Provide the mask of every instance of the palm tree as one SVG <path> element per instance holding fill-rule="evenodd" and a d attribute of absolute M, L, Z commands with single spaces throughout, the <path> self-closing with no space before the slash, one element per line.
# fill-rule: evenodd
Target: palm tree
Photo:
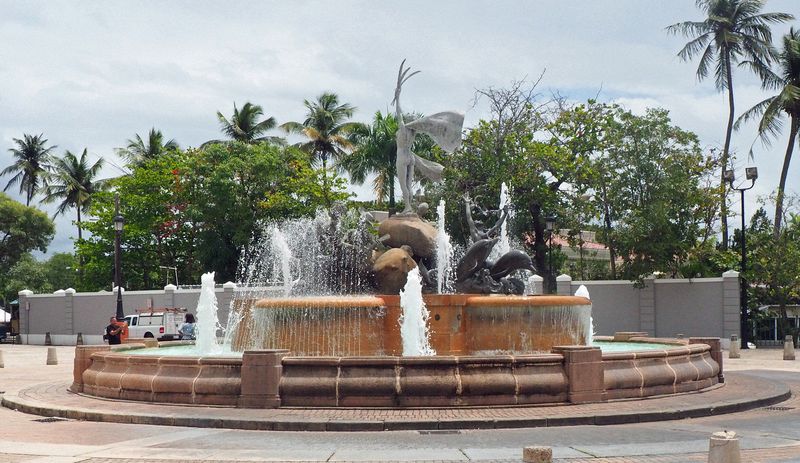
<path fill-rule="evenodd" d="M 396 152 L 396 140 L 397 122 L 394 116 L 390 114 L 384 115 L 379 111 L 375 113 L 371 126 L 364 124 L 354 128 L 350 135 L 350 139 L 354 147 L 352 151 L 341 157 L 336 167 L 348 172 L 351 181 L 357 184 L 363 184 L 368 175 L 376 175 L 372 185 L 379 206 L 388 196 L 389 209 L 393 210 L 395 206 L 394 195 L 395 162 Z"/>
<path fill-rule="evenodd" d="M 668 26 L 667 31 L 674 34 L 680 34 L 691 39 L 677 55 L 685 61 L 699 55 L 700 59 L 697 70 L 698 81 L 707 77 L 712 68 L 716 86 L 719 91 L 728 90 L 729 113 L 725 140 L 721 161 L 721 209 L 722 243 L 723 249 L 727 249 L 728 241 L 726 186 L 723 176 L 729 160 L 730 144 L 734 121 L 734 96 L 732 72 L 733 65 L 747 64 L 751 69 L 763 78 L 775 56 L 774 50 L 771 46 L 771 31 L 769 25 L 791 20 L 794 16 L 784 13 L 761 13 L 765 0 L 696 0 L 696 5 L 708 16 L 702 21 L 687 21 Z"/>
<path fill-rule="evenodd" d="M 0 175 L 15 174 L 8 182 L 3 191 L 6 191 L 14 185 L 19 184 L 19 193 L 26 193 L 26 206 L 30 206 L 31 199 L 41 188 L 41 183 L 50 168 L 51 158 L 50 152 L 57 146 L 45 147 L 47 140 L 43 138 L 43 134 L 33 136 L 25 133 L 22 139 L 12 139 L 18 147 L 9 149 L 15 159 L 14 163 L 3 170 Z"/>
<path fill-rule="evenodd" d="M 264 133 L 276 127 L 276 119 L 272 117 L 259 121 L 259 117 L 263 116 L 263 107 L 246 102 L 240 111 L 234 102 L 234 113 L 230 119 L 226 118 L 221 112 L 217 111 L 217 117 L 221 127 L 221 131 L 233 141 L 237 141 L 252 144 L 266 141 L 269 142 L 283 144 L 283 139 L 279 137 L 267 136 L 263 136 Z M 211 140 L 203 144 L 203 146 L 214 143 L 221 143 L 221 140 Z"/>
<path fill-rule="evenodd" d="M 135 138 L 127 140 L 127 146 L 124 148 L 118 148 L 115 150 L 118 155 L 127 161 L 128 165 L 140 165 L 149 160 L 153 159 L 170 150 L 178 149 L 179 145 L 173 138 L 164 143 L 164 137 L 161 131 L 151 127 L 146 142 L 141 138 L 139 134 L 135 134 Z"/>
<path fill-rule="evenodd" d="M 52 170 L 46 180 L 44 203 L 50 203 L 60 200 L 54 217 L 74 207 L 77 212 L 78 241 L 82 239 L 81 213 L 87 212 L 91 204 L 93 194 L 107 187 L 107 180 L 95 180 L 103 166 L 104 162 L 103 157 L 90 166 L 87 157 L 87 150 L 84 149 L 79 160 L 74 154 L 67 150 L 63 157 L 54 161 Z"/>
<path fill-rule="evenodd" d="M 332 158 L 336 159 L 342 156 L 353 147 L 347 136 L 361 124 L 346 121 L 354 114 L 356 108 L 346 103 L 339 104 L 338 96 L 333 93 L 325 92 L 312 102 L 304 99 L 304 104 L 307 109 L 306 119 L 302 123 L 296 122 L 288 122 L 280 126 L 288 133 L 298 133 L 306 136 L 308 141 L 297 145 L 310 155 L 314 161 L 318 160 L 322 161 L 323 177 L 323 190 L 328 204 L 327 166 L 328 160 Z"/>
<path fill-rule="evenodd" d="M 788 171 L 794 147 L 800 127 L 800 31 L 791 28 L 789 33 L 783 37 L 783 47 L 777 59 L 779 69 L 778 73 L 769 73 L 763 80 L 764 87 L 771 89 L 780 89 L 779 93 L 760 102 L 743 114 L 737 121 L 737 126 L 743 122 L 760 117 L 758 128 L 759 137 L 767 146 L 780 131 L 782 127 L 781 116 L 785 113 L 790 121 L 789 139 L 787 145 L 777 193 L 773 233 L 776 239 L 780 236 L 780 230 L 783 213 L 783 200 Z"/>

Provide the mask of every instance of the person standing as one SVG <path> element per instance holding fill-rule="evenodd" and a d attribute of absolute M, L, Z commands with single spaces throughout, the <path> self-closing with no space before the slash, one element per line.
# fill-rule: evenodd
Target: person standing
<path fill-rule="evenodd" d="M 121 336 L 123 329 L 123 325 L 118 323 L 116 317 L 110 317 L 110 324 L 106 328 L 106 336 L 109 345 L 116 345 L 121 344 Z"/>

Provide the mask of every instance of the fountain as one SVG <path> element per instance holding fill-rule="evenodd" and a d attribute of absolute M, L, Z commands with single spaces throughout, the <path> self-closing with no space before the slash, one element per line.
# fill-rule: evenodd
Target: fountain
<path fill-rule="evenodd" d="M 422 279 L 419 273 L 419 269 L 415 268 L 409 272 L 408 277 L 404 290 L 400 292 L 400 304 L 402 308 L 402 315 L 399 321 L 401 338 L 403 347 L 402 356 L 429 356 L 436 355 L 435 350 L 431 348 L 428 326 L 429 314 L 422 295 Z"/>
<path fill-rule="evenodd" d="M 291 272 L 291 264 L 293 256 L 290 248 L 282 231 L 275 225 L 271 230 L 271 241 L 273 252 L 278 258 L 275 262 L 276 268 L 275 274 L 280 273 L 283 284 L 283 296 L 288 297 L 291 293 L 293 287 L 296 282 L 293 280 Z"/>
<path fill-rule="evenodd" d="M 437 293 L 441 294 L 448 289 L 448 285 L 450 277 L 451 262 L 453 257 L 453 248 L 450 242 L 450 238 L 445 228 L 445 201 L 441 200 L 437 208 L 437 216 L 438 220 L 437 225 L 436 243 Z"/>
<path fill-rule="evenodd" d="M 217 331 L 221 328 L 219 324 L 217 312 L 218 310 L 216 297 L 214 292 L 215 284 L 213 271 L 202 275 L 201 280 L 201 291 L 197 307 L 197 321 L 195 329 L 196 337 L 195 345 L 198 354 L 202 356 L 212 355 L 219 353 L 221 349 L 217 339 Z"/>
<path fill-rule="evenodd" d="M 499 240 L 493 249 L 489 257 L 490 260 L 495 261 L 511 250 L 511 246 L 508 231 L 508 222 L 512 217 L 510 199 L 507 186 L 505 182 L 502 182 L 499 204 L 499 210 L 504 211 L 508 210 L 508 220 L 502 220 L 500 224 L 499 236 Z"/>
<path fill-rule="evenodd" d="M 73 391 L 93 396 L 140 401 L 247 407 L 446 407 L 594 402 L 702 390 L 720 382 L 722 359 L 718 339 L 660 340 L 647 338 L 645 333 L 618 333 L 612 338 L 592 338 L 591 305 L 588 293 L 580 289 L 578 295 L 525 295 L 525 271 L 535 271 L 529 256 L 502 243 L 511 202 L 504 187 L 497 222 L 490 228 L 481 227 L 472 216 L 472 201 L 465 197 L 464 210 L 472 241 L 454 268 L 456 293 L 447 293 L 450 256 L 444 226 L 444 202 L 438 208 L 438 228 L 423 219 L 426 206 L 415 209 L 411 194 L 414 168 L 435 181 L 442 167 L 409 151 L 416 133 L 428 133 L 446 152 L 457 148 L 464 116 L 451 112 L 437 113 L 405 124 L 399 102 L 402 85 L 412 76 L 402 63 L 398 74 L 395 98 L 398 121 L 398 169 L 406 210 L 377 224 L 338 205 L 312 219 L 298 219 L 270 225 L 260 235 L 272 238 L 254 246 L 242 258 L 242 281 L 248 282 L 232 305 L 226 337 L 231 354 L 217 347 L 216 301 L 213 297 L 213 274 L 205 274 L 198 312 L 200 334 L 195 346 L 188 346 L 176 356 L 165 355 L 170 342 L 150 351 L 137 344 L 77 347 Z M 637 341 L 635 351 L 615 352 L 600 350 L 610 343 Z M 282 282 L 271 291 L 268 282 Z M 436 281 L 430 275 L 435 261 Z"/>

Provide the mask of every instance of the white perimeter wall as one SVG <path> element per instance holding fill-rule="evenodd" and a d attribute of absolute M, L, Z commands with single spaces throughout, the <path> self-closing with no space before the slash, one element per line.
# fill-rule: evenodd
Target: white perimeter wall
<path fill-rule="evenodd" d="M 593 317 L 595 332 L 600 335 L 610 335 L 618 331 L 643 331 L 657 337 L 694 336 L 709 336 L 727 338 L 734 334 L 740 335 L 739 274 L 732 270 L 717 278 L 677 279 L 645 279 L 643 287 L 639 288 L 629 281 L 574 281 L 567 275 L 558 276 L 558 294 L 574 294 L 580 285 L 585 285 L 589 291 L 593 306 Z M 49 332 L 55 345 L 75 345 L 77 334 L 81 333 L 86 344 L 102 344 L 102 334 L 109 318 L 116 312 L 116 294 L 108 292 L 90 293 L 76 293 L 66 292 L 62 294 L 20 295 L 20 326 L 23 342 L 34 344 L 44 344 L 45 334 Z M 154 307 L 184 307 L 194 314 L 201 289 L 176 289 L 167 286 L 164 290 L 123 292 L 123 307 L 126 314 L 133 313 L 137 308 Z M 234 296 L 235 286 L 230 284 L 216 290 L 221 325 L 226 326 L 230 302 Z"/>

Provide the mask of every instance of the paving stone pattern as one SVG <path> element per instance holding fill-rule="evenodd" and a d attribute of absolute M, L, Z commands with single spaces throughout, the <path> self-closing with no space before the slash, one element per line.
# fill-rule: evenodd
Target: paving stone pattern
<path fill-rule="evenodd" d="M 87 419 L 126 422 L 131 424 L 110 424 L 87 421 L 36 422 L 41 416 L 17 413 L 7 408 L 0 411 L 0 463 L 124 463 L 133 462 L 174 463 L 184 461 L 228 462 L 237 461 L 277 461 L 292 457 L 292 461 L 364 461 L 368 458 L 387 457 L 380 461 L 434 461 L 521 462 L 522 448 L 508 444 L 552 442 L 558 463 L 673 463 L 708 461 L 704 450 L 709 433 L 732 425 L 743 437 L 742 461 L 756 463 L 800 463 L 800 433 L 794 430 L 800 421 L 800 362 L 782 362 L 781 350 L 744 352 L 742 359 L 726 363 L 726 386 L 708 392 L 648 400 L 566 406 L 540 407 L 413 410 L 385 410 L 299 409 L 255 410 L 139 404 L 86 398 L 65 391 L 71 372 L 70 349 L 59 348 L 60 365 L 43 368 L 45 350 L 32 346 L 14 346 L 18 351 L 6 356 L 6 368 L 0 371 L 0 387 L 7 402 L 17 401 L 44 415 L 67 414 L 68 410 Z M 343 430 L 368 426 L 383 429 L 388 425 L 436 429 L 430 436 L 416 437 L 421 433 L 266 433 L 228 430 L 223 427 L 258 429 L 262 423 L 271 423 L 274 429 Z M 462 431 L 451 437 L 449 428 L 500 427 L 504 424 L 541 426 L 569 424 L 575 418 L 595 424 L 634 423 L 656 419 L 677 418 L 688 415 L 700 419 L 615 426 L 578 426 L 553 429 Z M 204 428 L 171 428 L 145 425 L 158 416 L 175 424 L 198 425 Z M 792 397 L 771 407 L 759 400 L 771 397 L 772 402 L 788 394 L 791 386 Z M 119 445 L 128 449 L 127 454 L 108 453 Z M 314 448 L 306 449 L 302 443 L 313 443 L 325 438 L 329 444 L 311 444 Z M 753 408 L 743 413 L 722 415 L 718 413 Z M 218 439 L 231 440 L 228 445 L 218 448 Z M 516 436 L 500 442 L 488 439 Z M 589 457 L 596 454 L 617 456 Z"/>
<path fill-rule="evenodd" d="M 96 399 L 67 392 L 68 383 L 63 382 L 39 384 L 3 397 L 3 406 L 29 413 L 83 420 L 126 423 L 265 430 L 314 431 L 367 431 L 435 429 L 483 429 L 632 423 L 707 416 L 743 411 L 784 401 L 790 396 L 789 387 L 733 372 L 723 386 L 707 392 L 647 399 L 563 406 L 406 409 L 346 409 L 338 408 L 306 409 L 300 408 L 256 409 L 146 404 Z"/>

